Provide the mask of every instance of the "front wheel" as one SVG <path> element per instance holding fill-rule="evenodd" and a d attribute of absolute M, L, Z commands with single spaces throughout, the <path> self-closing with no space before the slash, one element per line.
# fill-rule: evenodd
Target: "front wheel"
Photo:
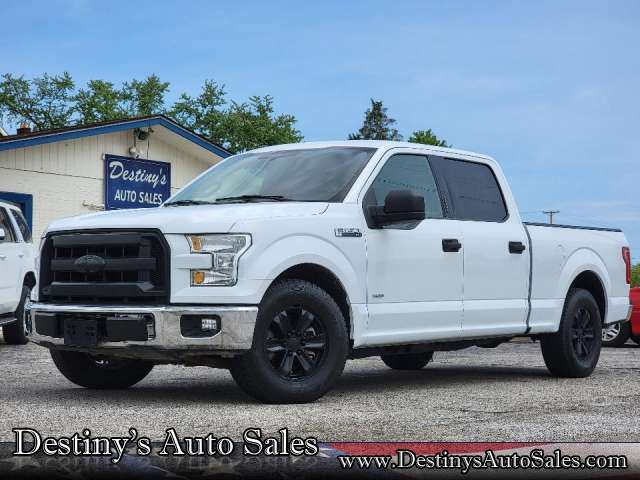
<path fill-rule="evenodd" d="M 71 382 L 82 387 L 93 389 L 122 389 L 134 385 L 146 377 L 155 365 L 147 361 L 98 355 L 91 355 L 87 353 L 59 350 L 50 350 L 51 356 L 58 370 Z"/>
<path fill-rule="evenodd" d="M 545 363 L 550 372 L 557 376 L 574 378 L 587 377 L 593 372 L 599 359 L 602 341 L 602 330 L 600 313 L 594 297 L 587 291 L 583 289 L 571 289 L 568 294 L 563 311 L 558 332 L 541 336 L 541 348 Z"/>
<path fill-rule="evenodd" d="M 230 371 L 235 381 L 246 393 L 265 403 L 303 403 L 315 401 L 331 388 L 343 371 L 348 351 L 348 340 L 344 318 L 340 309 L 331 296 L 317 285 L 301 280 L 292 279 L 282 281 L 271 287 L 260 306 L 254 333 L 252 349 L 233 362 Z"/>

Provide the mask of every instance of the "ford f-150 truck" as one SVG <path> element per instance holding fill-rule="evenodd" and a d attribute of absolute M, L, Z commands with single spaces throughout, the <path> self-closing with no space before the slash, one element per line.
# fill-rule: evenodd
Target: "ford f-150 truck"
<path fill-rule="evenodd" d="M 27 344 L 27 328 L 25 322 L 24 307 L 28 304 L 31 291 L 36 282 L 35 275 L 34 250 L 31 241 L 31 233 L 27 222 L 19 208 L 10 203 L 0 202 L 0 325 L 2 329 L 5 343 L 14 345 Z"/>
<path fill-rule="evenodd" d="M 170 363 L 228 368 L 239 387 L 264 403 L 311 402 L 327 392 L 340 376 L 347 359 L 377 355 L 392 369 L 422 369 L 437 351 L 475 346 L 492 347 L 519 335 L 539 338 L 545 363 L 552 374 L 565 377 L 586 377 L 594 370 L 600 354 L 602 326 L 629 320 L 630 254 L 625 236 L 619 230 L 523 223 L 508 184 L 498 163 L 486 155 L 408 143 L 369 141 L 349 141 L 268 147 L 229 157 L 195 179 L 158 208 L 98 213 L 58 221 L 49 226 L 41 243 L 39 281 L 28 315 L 32 341 L 49 348 L 57 368 L 71 381 L 87 388 L 124 388 L 144 379 L 155 364 Z"/>

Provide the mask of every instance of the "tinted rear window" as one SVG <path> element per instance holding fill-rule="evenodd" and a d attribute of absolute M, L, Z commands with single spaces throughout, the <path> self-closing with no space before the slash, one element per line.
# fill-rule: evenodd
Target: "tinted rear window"
<path fill-rule="evenodd" d="M 497 179 L 489 166 L 484 164 L 458 160 L 438 158 L 433 162 L 440 174 L 440 178 L 447 190 L 449 216 L 453 219 L 501 222 L 507 217 L 507 209 Z"/>

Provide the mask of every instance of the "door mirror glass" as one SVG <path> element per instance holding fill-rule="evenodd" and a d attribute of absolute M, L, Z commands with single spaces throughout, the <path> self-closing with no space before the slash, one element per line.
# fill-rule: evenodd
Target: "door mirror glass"
<path fill-rule="evenodd" d="M 4 228 L 0 227 L 0 241 L 4 241 L 6 237 L 6 234 Z"/>
<path fill-rule="evenodd" d="M 409 190 L 392 190 L 385 196 L 384 206 L 369 206 L 369 214 L 375 227 L 380 228 L 386 225 L 411 221 L 419 221 L 425 219 L 425 204 L 424 197 Z"/>

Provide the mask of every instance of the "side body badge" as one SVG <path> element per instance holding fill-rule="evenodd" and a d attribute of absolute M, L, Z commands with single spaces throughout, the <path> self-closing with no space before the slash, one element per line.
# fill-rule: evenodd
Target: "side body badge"
<path fill-rule="evenodd" d="M 334 231 L 336 237 L 362 237 L 362 233 L 360 229 L 358 228 L 347 227 L 343 227 L 341 228 L 335 228 Z"/>

